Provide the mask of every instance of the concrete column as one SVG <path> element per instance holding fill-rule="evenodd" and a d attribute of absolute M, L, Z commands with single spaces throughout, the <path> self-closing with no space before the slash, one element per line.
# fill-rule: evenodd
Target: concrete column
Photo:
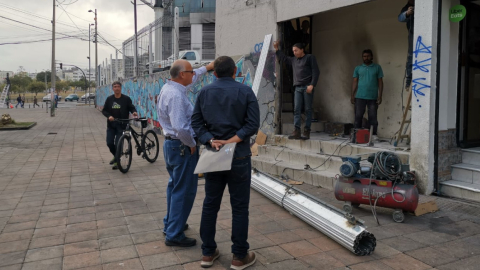
<path fill-rule="evenodd" d="M 429 194 L 434 190 L 434 173 L 435 117 L 436 85 L 437 67 L 437 41 L 438 37 L 437 33 L 438 25 L 438 0 L 423 0 L 421 1 L 416 1 L 415 10 L 415 26 L 413 45 L 413 52 L 412 111 L 411 156 L 410 160 L 411 168 L 416 171 L 417 175 L 419 189 L 422 193 Z"/>
<path fill-rule="evenodd" d="M 177 60 L 179 51 L 179 8 L 177 7 L 175 7 L 174 12 L 174 23 L 173 44 L 174 60 Z"/>
<path fill-rule="evenodd" d="M 149 65 L 149 74 L 153 74 L 153 50 L 152 46 L 153 42 L 152 38 L 153 34 L 153 26 L 154 25 L 150 24 L 149 35 L 149 45 L 148 49 L 149 61 L 148 59 Z"/>
<path fill-rule="evenodd" d="M 203 25 L 201 24 L 191 24 L 191 50 L 196 50 L 198 51 L 201 56 L 202 54 L 202 49 L 203 29 Z"/>
<path fill-rule="evenodd" d="M 155 7 L 154 9 L 155 13 L 155 19 L 158 24 L 154 27 L 156 27 L 155 32 L 155 40 L 154 59 L 157 60 L 162 60 L 162 55 L 163 49 L 162 51 L 163 44 L 162 40 L 163 30 L 163 23 L 159 22 L 163 20 L 164 10 L 164 9 L 159 7 Z"/>

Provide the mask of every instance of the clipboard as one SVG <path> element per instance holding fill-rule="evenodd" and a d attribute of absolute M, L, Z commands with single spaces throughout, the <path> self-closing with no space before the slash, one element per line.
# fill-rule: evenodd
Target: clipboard
<path fill-rule="evenodd" d="M 215 149 L 209 146 L 202 150 L 199 160 L 195 169 L 194 174 L 214 172 L 225 171 L 231 170 L 232 163 L 235 151 L 236 143 L 228 143 L 230 144 L 223 145 L 218 151 Z"/>

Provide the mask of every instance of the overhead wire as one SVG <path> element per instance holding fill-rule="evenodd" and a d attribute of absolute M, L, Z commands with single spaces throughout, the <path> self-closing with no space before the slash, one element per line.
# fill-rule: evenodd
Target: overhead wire
<path fill-rule="evenodd" d="M 50 32 L 52 32 L 52 30 L 40 27 L 30 24 L 16 20 L 6 17 L 0 15 L 0 18 L 6 19 L 17 23 L 29 26 L 34 28 L 39 29 Z M 70 37 L 76 37 L 71 35 L 70 35 L 59 32 L 56 32 L 57 34 Z"/>
<path fill-rule="evenodd" d="M 67 15 L 71 21 L 75 26 L 78 29 L 83 32 L 86 38 L 89 37 L 87 36 L 89 35 L 85 34 L 83 30 L 78 27 L 76 23 L 72 20 L 70 16 L 66 11 L 64 7 L 60 4 L 59 6 Z M 57 0 L 58 4 L 60 2 Z"/>

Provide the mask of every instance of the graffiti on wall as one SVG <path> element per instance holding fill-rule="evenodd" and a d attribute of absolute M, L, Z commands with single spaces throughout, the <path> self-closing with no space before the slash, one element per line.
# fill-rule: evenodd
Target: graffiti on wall
<path fill-rule="evenodd" d="M 156 101 L 162 88 L 170 78 L 169 72 L 165 71 L 151 75 L 145 78 L 131 79 L 122 81 L 122 94 L 129 96 L 132 100 L 140 117 L 147 118 L 151 128 L 159 132 L 161 128 L 158 119 L 156 108 Z M 259 103 L 261 115 L 261 128 L 264 133 L 271 134 L 274 132 L 274 115 L 275 109 L 274 105 L 275 95 L 275 56 L 274 52 L 269 52 L 262 77 L 261 85 L 257 97 Z M 237 70 L 236 81 L 252 87 L 256 67 L 260 56 L 260 52 L 254 52 L 248 55 L 233 57 L 236 62 Z M 196 83 L 190 86 L 187 90 L 188 98 L 193 105 L 199 93 L 202 88 L 216 80 L 213 72 L 208 72 L 198 79 Z M 99 110 L 103 109 L 103 105 L 107 97 L 113 94 L 112 86 L 110 85 L 97 88 L 96 100 L 98 105 Z"/>
<path fill-rule="evenodd" d="M 416 40 L 415 51 L 413 52 L 414 60 L 412 66 L 412 70 L 418 70 L 424 75 L 430 73 L 430 69 L 432 58 L 431 59 L 432 50 L 432 46 L 428 46 L 423 43 L 421 35 Z M 415 97 L 417 102 L 420 102 L 421 97 L 425 97 L 425 91 L 431 90 L 431 85 L 427 81 L 426 77 L 421 76 L 412 80 L 412 91 Z M 423 106 L 417 105 L 421 108 Z"/>

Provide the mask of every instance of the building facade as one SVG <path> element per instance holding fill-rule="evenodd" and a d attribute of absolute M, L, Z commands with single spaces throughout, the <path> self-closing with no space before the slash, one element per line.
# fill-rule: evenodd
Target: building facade
<path fill-rule="evenodd" d="M 350 102 L 352 87 L 352 77 L 355 66 L 362 64 L 361 52 L 365 49 L 371 49 L 374 54 L 374 62 L 382 66 L 384 74 L 384 88 L 383 101 L 378 110 L 379 126 L 378 137 L 392 139 L 399 130 L 410 92 L 405 89 L 405 77 L 408 46 L 408 30 L 406 24 L 398 20 L 401 9 L 407 4 L 407 0 L 374 1 L 364 0 L 302 0 L 298 1 L 278 0 L 223 0 L 217 2 L 215 35 L 216 55 L 242 55 L 261 51 L 265 35 L 273 34 L 273 41 L 278 40 L 284 53 L 289 53 L 295 40 L 305 43 L 307 52 L 316 56 L 320 70 L 320 80 L 316 87 L 313 102 L 316 118 L 321 122 L 354 123 L 354 109 Z M 438 193 L 478 200 L 480 193 L 480 152 L 475 148 L 480 146 L 480 20 L 480 6 L 478 1 L 456 0 L 417 0 L 415 4 L 413 39 L 413 71 L 411 116 L 410 167 L 417 172 L 419 190 L 425 194 Z M 276 107 L 286 109 L 292 102 L 291 92 L 292 84 L 287 71 L 278 64 L 275 69 L 276 79 Z M 285 121 L 281 109 L 276 109 L 274 120 L 277 135 L 285 132 L 292 125 Z M 450 10 L 461 3 L 466 9 L 466 17 L 458 23 L 450 20 Z M 273 54 L 273 48 L 269 46 L 270 54 Z"/>

